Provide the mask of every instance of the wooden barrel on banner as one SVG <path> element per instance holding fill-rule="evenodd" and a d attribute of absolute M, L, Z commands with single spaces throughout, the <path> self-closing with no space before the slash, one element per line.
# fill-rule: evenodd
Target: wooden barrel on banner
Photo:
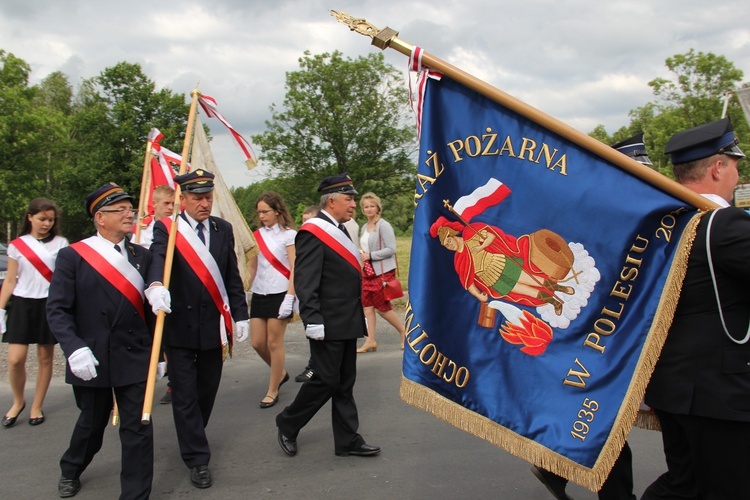
<path fill-rule="evenodd" d="M 495 323 L 496 319 L 497 310 L 492 308 L 488 307 L 488 302 L 480 302 L 480 309 L 477 320 L 478 325 L 485 328 L 493 328 Z"/>
<path fill-rule="evenodd" d="M 572 267 L 574 256 L 567 243 L 561 236 L 547 229 L 543 229 L 529 234 L 530 242 L 530 247 L 529 256 L 530 262 L 551 278 L 555 280 L 561 280 L 567 275 Z"/>

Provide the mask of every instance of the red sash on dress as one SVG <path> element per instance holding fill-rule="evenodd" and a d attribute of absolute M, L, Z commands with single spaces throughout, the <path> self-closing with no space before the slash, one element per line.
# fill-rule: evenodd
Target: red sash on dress
<path fill-rule="evenodd" d="M 127 259 L 123 257 L 124 263 L 134 271 L 123 269 L 106 256 L 101 254 L 101 248 L 96 248 L 97 242 L 91 240 L 99 237 L 94 236 L 70 245 L 85 261 L 128 300 L 145 321 L 145 314 L 143 300 L 143 292 L 144 286 L 143 279 Z M 141 279 L 139 284 L 137 279 L 136 274 Z M 111 252 L 116 253 L 113 247 Z"/>
<path fill-rule="evenodd" d="M 183 219 L 178 225 L 178 230 L 175 244 L 181 255 L 187 261 L 188 265 L 208 291 L 224 322 L 224 328 L 220 329 L 221 345 L 233 344 L 232 333 L 232 318 L 230 310 L 228 296 L 224 282 L 214 258 L 210 253 L 207 247 L 200 240 L 188 223 Z M 161 220 L 165 224 L 167 232 L 171 231 L 172 218 L 166 218 Z"/>
<path fill-rule="evenodd" d="M 290 279 L 291 273 L 290 269 L 285 266 L 273 253 L 264 240 L 263 233 L 259 230 L 253 231 L 259 250 L 262 254 L 276 270 L 280 272 L 288 280 Z"/>
<path fill-rule="evenodd" d="M 352 240 L 345 235 L 337 226 L 320 218 L 311 218 L 300 227 L 300 231 L 307 231 L 311 233 L 327 246 L 343 258 L 356 269 L 358 273 L 361 273 L 361 260 L 359 252 Z"/>
<path fill-rule="evenodd" d="M 24 241 L 24 237 L 20 237 L 10 241 L 19 251 L 48 282 L 51 281 L 54 269 L 47 265 L 37 253 Z"/>

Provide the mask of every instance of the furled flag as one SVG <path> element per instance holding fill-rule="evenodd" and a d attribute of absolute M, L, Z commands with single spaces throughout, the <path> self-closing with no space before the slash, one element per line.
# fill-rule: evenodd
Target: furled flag
<path fill-rule="evenodd" d="M 160 144 L 152 144 L 153 153 L 152 165 L 152 187 L 151 191 L 153 191 L 153 186 L 162 185 L 167 185 L 174 189 L 175 187 L 174 178 L 177 174 L 175 166 L 179 169 L 182 159 L 181 155 L 173 152 Z M 191 170 L 187 164 L 187 171 Z"/>
<path fill-rule="evenodd" d="M 407 340 L 403 364 L 402 399 L 446 421 L 595 491 L 601 486 L 625 442 L 674 313 L 696 220 L 697 209 L 626 171 L 583 146 L 444 76 L 420 79 L 421 94 L 414 104 L 421 126 L 409 284 L 409 304 L 405 317 Z"/>
<path fill-rule="evenodd" d="M 245 157 L 245 161 L 248 169 L 254 168 L 257 164 L 257 156 L 251 144 L 229 124 L 222 114 L 219 113 L 216 100 L 213 97 L 205 95 L 200 95 L 197 100 L 208 117 L 216 117 L 220 122 L 226 126 Z"/>
<path fill-rule="evenodd" d="M 748 123 L 750 123 L 750 87 L 746 87 L 736 91 L 736 94 L 739 101 L 745 117 Z"/>

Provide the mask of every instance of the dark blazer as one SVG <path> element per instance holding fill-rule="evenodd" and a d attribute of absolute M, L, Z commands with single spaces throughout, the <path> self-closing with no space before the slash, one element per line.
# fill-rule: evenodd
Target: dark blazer
<path fill-rule="evenodd" d="M 61 250 L 58 255 L 47 302 L 47 317 L 51 330 L 67 357 L 80 348 L 88 346 L 98 361 L 97 377 L 87 382 L 73 375 L 66 363 L 66 382 L 77 386 L 96 387 L 118 387 L 146 381 L 152 342 L 151 329 L 129 301 L 95 270 L 73 249 L 68 247 Z M 145 279 L 152 261 L 150 252 L 144 248 L 126 242 L 128 260 Z M 150 307 L 145 304 L 144 308 L 149 315 Z"/>
<path fill-rule="evenodd" d="M 750 422 L 750 342 L 740 345 L 729 340 L 723 330 L 708 265 L 706 238 L 708 214 L 698 226 L 674 320 L 647 390 L 645 402 L 654 408 L 676 414 L 691 415 L 727 420 Z M 742 339 L 748 331 L 750 312 L 750 216 L 742 210 L 734 208 L 723 208 L 716 213 L 711 230 L 711 252 L 724 318 L 729 331 L 735 339 Z"/>
<path fill-rule="evenodd" d="M 325 340 L 338 340 L 355 339 L 366 335 L 366 329 L 361 301 L 362 280 L 361 273 L 343 258 L 308 231 L 298 231 L 295 241 L 296 253 L 294 275 L 295 292 L 300 302 L 300 315 L 305 325 L 312 324 L 323 324 L 325 328 Z M 322 212 L 317 217 L 335 225 Z"/>
<path fill-rule="evenodd" d="M 173 347 L 204 350 L 221 347 L 219 332 L 220 315 L 210 295 L 179 251 L 175 249 L 170 286 L 172 312 L 166 316 L 164 333 L 166 344 Z M 231 224 L 219 218 L 209 217 L 210 232 L 209 251 L 216 261 L 227 291 L 232 317 L 236 322 L 249 319 L 246 299 L 234 249 L 235 241 Z M 169 234 L 163 222 L 159 221 L 155 224 L 152 246 L 153 262 L 147 284 L 157 281 L 163 282 L 163 275 L 166 250 Z M 183 214 L 179 224 L 189 224 Z"/>

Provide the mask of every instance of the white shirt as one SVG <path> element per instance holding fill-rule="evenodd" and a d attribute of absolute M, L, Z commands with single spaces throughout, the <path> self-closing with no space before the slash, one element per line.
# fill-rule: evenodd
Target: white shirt
<path fill-rule="evenodd" d="M 251 289 L 254 294 L 267 295 L 287 292 L 289 288 L 289 280 L 277 270 L 272 265 L 261 252 L 257 258 L 258 263 L 257 270 Z M 288 256 L 287 247 L 295 245 L 295 237 L 297 233 L 294 229 L 282 229 L 278 223 L 273 226 L 269 227 L 264 226 L 259 229 L 262 233 L 265 242 L 269 249 L 285 266 L 291 270 L 290 262 Z"/>
<path fill-rule="evenodd" d="M 134 233 L 130 241 L 135 244 L 138 244 L 143 247 L 149 249 L 153 239 L 153 231 L 155 220 L 152 220 L 147 227 L 141 227 L 140 236 L 140 242 L 136 243 L 136 234 Z"/>
<path fill-rule="evenodd" d="M 718 195 L 714 194 L 707 194 L 701 193 L 701 197 L 702 196 L 714 202 L 719 205 L 723 208 L 731 206 L 729 202 L 728 202 L 722 197 Z"/>
<path fill-rule="evenodd" d="M 19 297 L 38 299 L 47 297 L 50 283 L 38 272 L 31 262 L 11 243 L 8 247 L 7 252 L 7 256 L 18 262 L 18 271 L 17 282 L 12 294 Z M 68 241 L 63 237 L 59 236 L 55 236 L 52 240 L 43 244 L 47 251 L 49 252 L 56 258 L 60 249 L 68 246 Z"/>
<path fill-rule="evenodd" d="M 200 223 L 204 226 L 203 234 L 205 241 L 206 248 L 210 248 L 210 239 L 209 220 L 208 218 Z M 198 236 L 197 228 L 198 222 L 190 216 L 187 212 L 183 212 L 184 215 L 190 226 Z"/>
<path fill-rule="evenodd" d="M 97 237 L 104 241 L 109 245 L 113 247 L 115 246 L 113 245 L 118 245 L 120 250 L 121 255 L 123 255 L 127 260 L 127 249 L 125 244 L 126 242 L 126 238 L 117 243 L 114 243 L 109 240 L 105 238 L 99 233 L 97 231 Z"/>

